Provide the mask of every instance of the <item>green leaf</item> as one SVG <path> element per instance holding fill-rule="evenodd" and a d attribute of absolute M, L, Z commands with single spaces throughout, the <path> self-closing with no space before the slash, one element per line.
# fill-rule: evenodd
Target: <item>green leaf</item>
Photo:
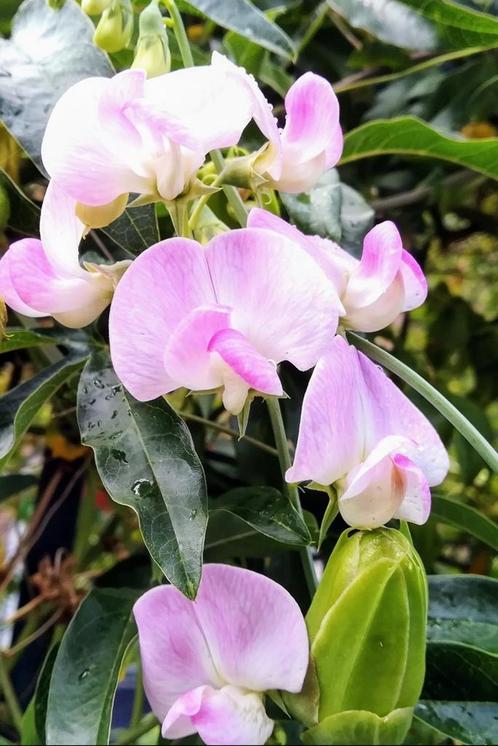
<path fill-rule="evenodd" d="M 219 25 L 227 29 L 238 33 L 247 39 L 287 59 L 294 59 L 296 52 L 293 42 L 281 28 L 271 21 L 249 0 L 230 0 L 230 2 L 221 2 L 217 0 L 189 0 L 189 4 Z"/>
<path fill-rule="evenodd" d="M 357 254 L 361 253 L 361 247 L 364 235 L 373 226 L 374 211 L 357 191 L 340 182 L 338 173 L 334 168 L 324 174 L 314 188 L 309 193 L 293 194 L 282 193 L 281 198 L 291 219 L 303 232 L 329 238 L 341 244 L 343 248 Z"/>
<path fill-rule="evenodd" d="M 126 650 L 135 633 L 134 625 L 131 619 L 132 606 L 139 594 L 135 591 L 120 589 L 93 589 L 84 600 L 67 628 L 56 656 L 51 679 L 46 718 L 46 741 L 47 745 L 69 744 L 107 744 L 109 740 L 112 707 L 120 669 Z"/>
<path fill-rule="evenodd" d="M 127 208 L 123 214 L 109 225 L 102 229 L 103 233 L 113 240 L 119 247 L 129 255 L 137 255 L 160 240 L 157 218 L 154 204 Z"/>
<path fill-rule="evenodd" d="M 23 714 L 22 721 L 21 738 L 20 742 L 21 746 L 29 746 L 40 742 L 40 737 L 36 727 L 35 715 L 34 700 L 32 699 L 29 703 Z"/>
<path fill-rule="evenodd" d="M 491 578 L 469 575 L 454 576 L 436 575 L 429 577 L 428 641 L 433 642 L 457 642 L 481 649 L 492 654 L 498 653 L 498 581 Z"/>
<path fill-rule="evenodd" d="M 403 4 L 410 7 L 420 16 L 433 22 L 436 26 L 442 43 L 445 47 L 460 48 L 467 46 L 498 44 L 498 19 L 485 13 L 463 7 L 458 3 L 451 0 L 402 0 Z"/>
<path fill-rule="evenodd" d="M 233 514 L 222 511 L 215 511 L 211 513 L 207 531 L 204 558 L 206 562 L 216 562 L 229 560 L 233 558 L 263 558 L 295 549 L 269 537 L 250 527 L 243 521 Z"/>
<path fill-rule="evenodd" d="M 60 644 L 56 643 L 50 649 L 42 666 L 37 682 L 34 698 L 34 711 L 36 730 L 41 739 L 40 743 L 46 743 L 46 720 L 51 678 L 56 658 L 59 650 Z"/>
<path fill-rule="evenodd" d="M 82 368 L 86 355 L 85 353 L 76 351 L 62 360 L 43 370 L 32 378 L 20 384 L 0 398 L 0 472 L 42 405 L 52 397 L 58 389 Z"/>
<path fill-rule="evenodd" d="M 50 8 L 45 0 L 25 0 L 13 19 L 11 39 L 0 39 L 0 54 L 2 61 L 2 86 L 0 94 L 0 118 L 41 170 L 41 142 L 50 112 L 58 98 L 72 85 L 83 78 L 93 75 L 110 76 L 114 72 L 107 56 L 92 43 L 94 28 L 92 22 L 81 10 L 75 0 L 67 0 L 62 9 L 56 11 Z"/>
<path fill-rule="evenodd" d="M 498 687 L 498 655 L 492 655 L 480 649 L 456 642 L 427 642 L 426 677 L 422 694 L 423 699 L 453 700 L 490 701 L 497 699 Z"/>
<path fill-rule="evenodd" d="M 78 349 L 85 349 L 88 344 L 88 338 L 82 330 L 74 330 L 62 328 L 54 328 L 56 329 L 10 327 L 6 331 L 6 337 L 0 341 L 0 354 L 16 350 L 42 346 L 47 345 L 61 345 L 71 347 Z"/>
<path fill-rule="evenodd" d="M 16 232 L 28 236 L 37 236 L 39 232 L 39 222 L 40 210 L 38 206 L 33 203 L 21 189 L 10 177 L 7 173 L 0 168 L 0 184 L 4 189 L 8 196 L 10 208 L 10 212 L 7 225 Z"/>
<path fill-rule="evenodd" d="M 430 384 L 414 371 L 389 353 L 356 334 L 348 333 L 349 337 L 354 345 L 374 361 L 385 367 L 408 384 L 438 410 L 440 414 L 448 420 L 463 436 L 493 470 L 498 473 L 498 454 L 492 446 L 470 422 L 439 392 Z"/>
<path fill-rule="evenodd" d="M 459 137 L 448 137 L 416 117 L 407 116 L 387 120 L 381 119 L 370 122 L 353 130 L 346 135 L 343 155 L 341 165 L 366 158 L 389 154 L 405 155 L 444 160 L 474 170 L 496 180 L 498 176 L 498 138 L 471 140 Z"/>
<path fill-rule="evenodd" d="M 96 352 L 87 365 L 81 377 L 78 395 L 78 419 L 83 443 L 94 448 L 97 467 L 105 487 L 115 502 L 130 506 L 138 515 L 144 541 L 151 555 L 170 581 L 190 598 L 194 598 L 200 581 L 203 547 L 207 521 L 207 500 L 205 480 L 202 466 L 196 454 L 188 428 L 163 399 L 143 403 L 136 400 L 122 387 L 113 370 L 109 358 L 102 352 Z"/>
<path fill-rule="evenodd" d="M 2 502 L 37 484 L 38 482 L 38 478 L 29 474 L 16 474 L 10 475 L 0 476 L 0 502 Z"/>
<path fill-rule="evenodd" d="M 431 517 L 449 524 L 461 530 L 474 536 L 497 551 L 498 551 L 498 525 L 477 510 L 463 503 L 441 495 L 432 495 L 432 502 Z"/>
<path fill-rule="evenodd" d="M 213 507 L 212 512 L 224 511 L 235 515 L 257 531 L 262 533 L 270 538 L 283 543 L 298 546 L 304 546 L 311 543 L 311 536 L 306 524 L 287 498 L 277 490 L 271 487 L 242 487 L 231 490 L 212 503 Z"/>
<path fill-rule="evenodd" d="M 415 710 L 415 716 L 422 721 L 458 742 L 480 746 L 492 745 L 498 743 L 498 731 L 497 702 L 441 701 L 421 700 Z"/>

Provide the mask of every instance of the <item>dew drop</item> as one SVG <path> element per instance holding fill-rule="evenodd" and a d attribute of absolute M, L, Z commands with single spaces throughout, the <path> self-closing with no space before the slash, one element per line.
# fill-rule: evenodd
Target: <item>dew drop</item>
<path fill-rule="evenodd" d="M 188 517 L 189 520 L 194 520 L 198 513 L 198 509 L 192 509 L 189 514 Z"/>
<path fill-rule="evenodd" d="M 128 463 L 125 452 L 121 450 L 116 449 L 112 449 L 111 452 L 112 457 L 122 463 Z"/>
<path fill-rule="evenodd" d="M 89 669 L 85 669 L 79 674 L 78 678 L 79 680 L 83 680 L 84 679 L 89 675 L 90 671 Z"/>
<path fill-rule="evenodd" d="M 104 389 L 105 386 L 101 379 L 97 378 L 93 381 L 95 387 L 100 389 Z"/>
<path fill-rule="evenodd" d="M 138 479 L 132 486 L 132 492 L 136 495 L 143 497 L 147 495 L 150 491 L 152 487 L 152 483 L 146 479 Z"/>

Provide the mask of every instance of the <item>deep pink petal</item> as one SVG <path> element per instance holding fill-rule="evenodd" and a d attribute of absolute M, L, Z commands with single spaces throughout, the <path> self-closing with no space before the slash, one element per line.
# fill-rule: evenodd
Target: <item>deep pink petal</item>
<path fill-rule="evenodd" d="M 404 484 L 404 493 L 403 500 L 401 504 L 394 515 L 394 517 L 420 525 L 424 524 L 429 518 L 431 506 L 431 497 L 430 488 L 424 473 L 410 459 L 400 454 L 396 454 L 393 459 L 394 463 L 403 476 Z"/>
<path fill-rule="evenodd" d="M 199 307 L 190 312 L 174 330 L 168 340 L 164 355 L 164 364 L 167 374 L 174 380 L 178 382 L 177 387 L 183 386 L 193 390 L 203 391 L 216 388 L 223 385 L 223 378 L 218 366 L 213 365 L 210 344 L 212 337 L 230 324 L 230 309 L 219 306 Z"/>
<path fill-rule="evenodd" d="M 218 302 L 232 308 L 232 327 L 243 333 L 261 356 L 278 363 L 286 359 L 302 370 L 312 367 L 329 344 L 337 327 L 339 303 L 326 276 L 313 260 L 303 252 L 296 251 L 296 246 L 285 237 L 263 229 L 245 229 L 231 231 L 213 239 L 205 250 Z"/>
<path fill-rule="evenodd" d="M 428 291 L 427 281 L 421 268 L 417 262 L 407 251 L 403 250 L 402 257 L 401 271 L 403 282 L 405 299 L 403 311 L 409 311 L 420 306 L 425 301 Z"/>
<path fill-rule="evenodd" d="M 203 630 L 216 668 L 226 683 L 253 691 L 263 692 L 274 688 L 297 692 L 301 690 L 308 663 L 308 639 L 303 617 L 297 604 L 285 589 L 265 576 L 248 570 L 226 565 L 206 564 L 203 569 L 203 575 L 195 605 L 197 618 Z"/>
<path fill-rule="evenodd" d="M 222 685 L 222 681 L 213 664 L 203 631 L 199 624 L 193 603 L 174 587 L 163 585 L 147 591 L 134 605 L 134 614 L 138 629 L 140 650 L 143 669 L 144 686 L 148 701 L 157 717 L 162 721 L 177 699 L 191 690 L 204 685 L 218 687 Z"/>
<path fill-rule="evenodd" d="M 218 353 L 234 372 L 244 380 L 251 389 L 270 395 L 281 396 L 283 392 L 280 380 L 274 363 L 261 356 L 241 333 L 234 329 L 225 328 L 219 331 L 214 335 L 209 344 L 209 351 Z"/>
<path fill-rule="evenodd" d="M 411 445 L 401 452 L 414 462 L 424 473 L 431 487 L 442 482 L 448 472 L 449 464 L 448 454 L 435 429 L 425 417 L 387 376 L 382 369 L 361 353 L 358 353 L 363 378 L 367 387 L 369 406 L 372 414 L 369 427 L 366 432 L 367 440 L 367 451 L 371 451 L 381 439 L 389 435 L 397 435 L 405 437 Z"/>
<path fill-rule="evenodd" d="M 37 251 L 39 246 L 41 251 L 41 243 L 38 239 L 28 238 L 13 243 L 5 254 L 0 258 L 0 296 L 10 308 L 16 312 L 29 317 L 41 317 L 49 314 L 35 309 L 26 304 L 18 294 L 12 282 L 10 270 L 10 261 L 15 251 L 19 250 L 29 252 Z"/>
<path fill-rule="evenodd" d="M 383 295 L 395 279 L 401 267 L 403 247 L 400 234 L 395 225 L 390 221 L 384 221 L 369 231 L 365 237 L 363 247 L 363 252 L 360 263 L 350 277 L 346 297 L 344 301 L 347 308 L 351 306 L 356 308 L 369 306 Z"/>
<path fill-rule="evenodd" d="M 111 308 L 109 325 L 112 361 L 117 374 L 129 391 L 140 400 L 152 399 L 176 387 L 178 383 L 168 375 L 164 367 L 164 352 L 169 339 L 177 326 L 193 310 L 199 306 L 211 306 L 215 299 L 203 250 L 196 242 L 181 238 L 174 238 L 159 243 L 142 253 L 131 265 L 117 287 Z"/>
<path fill-rule="evenodd" d="M 323 485 L 329 485 L 345 475 L 363 459 L 366 425 L 361 396 L 363 384 L 356 350 L 348 345 L 342 337 L 336 336 L 331 344 L 329 352 L 320 359 L 313 372 L 303 402 L 299 433 L 293 465 L 286 473 L 286 481 L 293 482 L 312 480 Z"/>

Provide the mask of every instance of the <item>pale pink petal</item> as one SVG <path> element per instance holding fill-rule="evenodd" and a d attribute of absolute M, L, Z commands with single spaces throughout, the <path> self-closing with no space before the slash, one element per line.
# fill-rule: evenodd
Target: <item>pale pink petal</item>
<path fill-rule="evenodd" d="M 16 312 L 29 317 L 42 317 L 49 314 L 30 307 L 23 301 L 17 292 L 12 282 L 10 270 L 10 261 L 15 251 L 19 249 L 21 244 L 23 244 L 22 250 L 31 252 L 38 249 L 34 244 L 40 245 L 41 251 L 41 242 L 37 239 L 29 238 L 13 243 L 5 254 L 0 258 L 0 296 L 10 308 Z"/>
<path fill-rule="evenodd" d="M 232 686 L 225 686 L 220 690 L 204 687 L 189 693 L 176 702 L 163 723 L 162 733 L 165 738 L 177 738 L 192 733 L 192 730 L 186 731 L 190 724 L 197 731 L 205 744 L 216 746 L 239 746 L 264 745 L 271 734 L 275 723 L 267 717 L 261 697 L 257 695 Z"/>
<path fill-rule="evenodd" d="M 128 164 L 128 158 L 136 153 L 136 137 L 130 138 L 127 148 L 112 148 L 112 139 L 105 135 L 109 121 L 101 122 L 100 105 L 112 89 L 112 79 L 93 77 L 78 82 L 65 92 L 54 107 L 49 119 L 42 144 L 42 156 L 45 167 L 52 178 L 56 179 L 62 188 L 76 200 L 88 205 L 100 205 L 108 203 L 124 193 L 146 191 L 144 179 L 133 172 Z M 123 145 L 123 136 L 119 142 Z"/>
<path fill-rule="evenodd" d="M 350 525 L 356 528 L 369 529 L 375 528 L 383 525 L 392 519 L 402 502 L 404 495 L 405 484 L 403 475 L 397 467 L 394 458 L 398 448 L 403 445 L 404 439 L 397 436 L 390 436 L 380 441 L 377 445 L 363 462 L 350 471 L 344 483 L 344 491 L 339 496 L 339 509 L 344 520 Z"/>
<path fill-rule="evenodd" d="M 395 279 L 401 267 L 403 247 L 400 234 L 395 225 L 390 220 L 379 224 L 369 231 L 365 237 L 363 245 L 363 252 L 360 263 L 351 275 L 348 285 L 347 292 L 344 302 L 347 308 L 353 307 L 358 308 L 369 306 L 383 295 Z"/>
<path fill-rule="evenodd" d="M 392 323 L 403 310 L 405 298 L 404 291 L 404 285 L 401 272 L 400 270 L 382 295 L 369 305 L 363 306 L 348 305 L 349 297 L 347 292 L 345 301 L 346 305 L 346 313 L 344 321 L 344 325 L 348 328 L 359 330 L 363 332 L 372 332 L 380 330 Z M 370 282 L 375 283 L 374 278 Z"/>
<path fill-rule="evenodd" d="M 244 334 L 260 355 L 277 363 L 286 359 L 302 370 L 312 367 L 330 343 L 337 327 L 339 303 L 326 276 L 313 260 L 304 252 L 296 251 L 296 247 L 289 239 L 263 229 L 233 230 L 212 240 L 205 250 L 218 302 L 232 308 L 232 326 Z"/>
<path fill-rule="evenodd" d="M 76 201 L 67 194 L 53 178 L 49 184 L 43 201 L 40 220 L 40 233 L 45 255 L 55 270 L 61 274 L 66 274 L 73 277 L 81 277 L 86 274 L 85 270 L 80 266 L 78 249 L 84 230 L 84 225 L 75 215 Z"/>
<path fill-rule="evenodd" d="M 223 385 L 223 378 L 218 367 L 213 364 L 210 348 L 210 343 L 214 335 L 227 327 L 230 322 L 230 309 L 218 306 L 196 308 L 187 315 L 172 333 L 167 342 L 164 355 L 164 366 L 167 373 L 177 384 L 175 388 L 183 386 L 193 390 L 203 391 L 216 388 Z"/>
<path fill-rule="evenodd" d="M 329 485 L 342 477 L 363 459 L 364 450 L 366 422 L 362 404 L 361 392 L 364 388 L 357 353 L 341 336 L 335 336 L 328 353 L 320 359 L 313 372 L 303 402 L 299 433 L 293 465 L 286 473 L 286 481 L 293 482 L 312 480 L 323 485 Z"/>
<path fill-rule="evenodd" d="M 417 262 L 407 251 L 403 250 L 402 255 L 401 273 L 403 281 L 405 298 L 403 311 L 409 311 L 420 306 L 426 299 L 428 290 L 427 281 L 422 270 Z"/>
<path fill-rule="evenodd" d="M 52 315 L 63 324 L 72 328 L 80 328 L 94 321 L 109 304 L 112 297 L 113 289 L 112 281 L 97 273 L 82 272 L 82 277 L 59 276 L 46 257 L 42 244 L 38 241 L 26 239 L 11 246 L 10 250 L 11 254 L 9 263 L 11 282 L 17 294 L 26 305 L 40 312 L 41 315 Z"/>
<path fill-rule="evenodd" d="M 194 604 L 173 586 L 162 585 L 149 590 L 135 603 L 133 610 L 138 629 L 140 650 L 143 669 L 144 688 L 151 707 L 161 722 L 178 698 L 191 690 L 204 685 L 219 687 L 223 683 L 215 667 L 202 629 L 197 618 Z"/>
<path fill-rule="evenodd" d="M 240 568 L 226 565 L 206 564 L 203 569 L 202 579 L 195 605 L 197 618 L 207 641 L 214 664 L 225 682 L 251 691 L 262 692 L 272 689 L 282 689 L 293 692 L 301 691 L 308 663 L 309 650 L 307 632 L 301 612 L 296 602 L 284 588 L 263 575 Z"/>
<path fill-rule="evenodd" d="M 225 328 L 215 333 L 209 344 L 209 351 L 218 353 L 226 364 L 253 389 L 262 393 L 278 396 L 283 394 L 282 386 L 276 369 L 276 365 L 259 354 L 243 335 L 235 329 Z"/>
<path fill-rule="evenodd" d="M 429 518 L 431 506 L 431 495 L 429 485 L 423 472 L 410 459 L 400 454 L 396 454 L 393 459 L 396 466 L 402 473 L 404 481 L 404 493 L 403 500 L 394 515 L 394 517 L 420 525 L 424 524 Z"/>
<path fill-rule="evenodd" d="M 382 369 L 361 353 L 358 353 L 363 377 L 368 391 L 367 398 L 373 415 L 370 426 L 366 432 L 367 448 L 369 452 L 377 442 L 388 435 L 399 435 L 405 437 L 411 446 L 401 451 L 422 470 L 431 486 L 441 483 L 447 474 L 449 467 L 448 454 L 435 429 L 425 417 L 387 376 Z"/>
<path fill-rule="evenodd" d="M 210 306 L 216 301 L 202 247 L 196 242 L 181 238 L 174 238 L 159 243 L 142 253 L 131 265 L 117 287 L 111 308 L 109 325 L 112 361 L 117 374 L 127 389 L 139 400 L 152 399 L 177 386 L 177 382 L 168 375 L 164 367 L 164 352 L 170 336 L 181 321 L 193 310 L 199 306 Z"/>

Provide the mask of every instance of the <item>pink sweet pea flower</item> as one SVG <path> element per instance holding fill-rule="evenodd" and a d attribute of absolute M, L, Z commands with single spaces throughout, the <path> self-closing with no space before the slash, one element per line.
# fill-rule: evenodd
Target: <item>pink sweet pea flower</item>
<path fill-rule="evenodd" d="M 448 455 L 437 433 L 430 423 L 390 380 L 381 369 L 337 335 L 330 350 L 317 364 L 305 395 L 294 463 L 285 476 L 288 482 L 311 480 L 321 485 L 335 485 L 340 512 L 346 522 L 357 528 L 375 528 L 395 517 L 423 525 L 429 516 L 431 499 L 429 487 L 443 482 L 449 468 Z"/>
<path fill-rule="evenodd" d="M 168 739 L 180 739 L 198 732 L 205 744 L 264 744 L 273 732 L 273 721 L 268 718 L 263 704 L 264 692 L 278 688 L 296 693 L 302 689 L 309 659 L 309 647 L 306 626 L 298 605 L 286 590 L 270 579 L 251 571 L 227 565 L 206 564 L 196 600 L 188 600 L 173 586 L 160 586 L 148 591 L 135 604 L 134 613 L 138 628 L 146 694 L 153 711 L 162 723 L 162 736 Z"/>
<path fill-rule="evenodd" d="M 130 262 L 119 262 L 113 265 L 103 265 L 87 264 L 87 270 L 81 268 L 78 257 L 78 247 L 85 228 L 75 215 L 75 203 L 53 180 L 48 187 L 42 207 L 40 226 L 41 240 L 29 238 L 14 242 L 0 261 L 0 295 L 14 311 L 29 317 L 53 316 L 57 321 L 71 328 L 83 327 L 94 321 L 110 303 L 115 286 Z"/>
<path fill-rule="evenodd" d="M 47 170 L 76 201 L 88 206 L 102 206 L 120 200 L 119 205 L 124 209 L 123 195 L 136 193 L 152 200 L 172 200 L 188 188 L 209 150 L 237 145 L 243 130 L 254 115 L 254 97 L 248 86 L 251 82 L 247 73 L 215 53 L 211 65 L 178 70 L 148 80 L 143 70 L 125 70 L 112 78 L 94 77 L 82 80 L 66 91 L 57 103 L 49 119 L 42 146 L 43 161 Z M 273 118 L 267 107 L 256 115 L 262 118 L 266 129 L 271 130 Z"/>
<path fill-rule="evenodd" d="M 394 223 L 387 221 L 380 223 L 368 232 L 364 240 L 362 257 L 359 261 L 331 241 L 317 236 L 306 236 L 295 227 L 267 211 L 257 208 L 251 211 L 248 221 L 248 227 L 268 229 L 289 237 L 316 260 L 333 284 L 346 311 L 341 322 L 345 327 L 364 332 L 378 331 L 393 322 L 400 313 L 412 310 L 424 302 L 427 295 L 427 282 L 418 262 L 403 248 L 401 237 Z"/>
<path fill-rule="evenodd" d="M 241 229 L 219 235 L 205 246 L 185 238 L 174 238 L 163 241 L 146 250 L 134 261 L 117 288 L 110 311 L 110 339 L 112 360 L 117 374 L 127 389 L 139 400 L 149 400 L 182 387 L 201 392 L 223 387 L 223 402 L 229 411 L 237 415 L 243 408 L 249 389 L 268 395 L 281 396 L 283 391 L 275 365 L 286 359 L 302 370 L 310 369 L 324 352 L 336 330 L 340 305 L 325 275 L 314 261 L 285 238 L 268 231 Z"/>

